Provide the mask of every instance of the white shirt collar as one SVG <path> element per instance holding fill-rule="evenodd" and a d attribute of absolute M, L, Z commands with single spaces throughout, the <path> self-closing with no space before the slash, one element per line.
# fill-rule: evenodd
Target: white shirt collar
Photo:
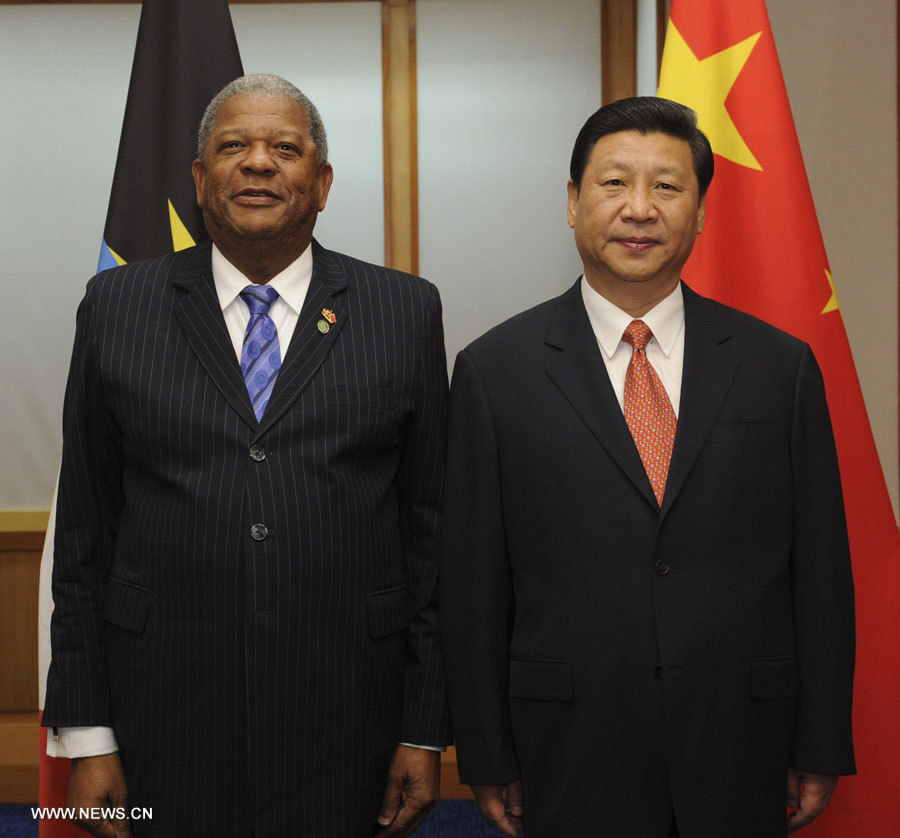
<path fill-rule="evenodd" d="M 310 244 L 301 255 L 267 283 L 277 291 L 281 299 L 299 316 L 311 279 L 313 267 L 312 248 Z M 248 284 L 252 284 L 248 278 L 228 260 L 213 243 L 211 262 L 214 282 L 220 305 L 223 311 L 234 302 L 240 293 Z"/>
<path fill-rule="evenodd" d="M 592 288 L 582 276 L 581 286 L 583 299 L 593 331 L 607 358 L 612 358 L 618 347 L 625 329 L 635 318 L 615 305 Z M 679 334 L 684 325 L 684 304 L 680 281 L 673 291 L 640 318 L 650 329 L 657 343 L 667 357 L 669 357 Z"/>

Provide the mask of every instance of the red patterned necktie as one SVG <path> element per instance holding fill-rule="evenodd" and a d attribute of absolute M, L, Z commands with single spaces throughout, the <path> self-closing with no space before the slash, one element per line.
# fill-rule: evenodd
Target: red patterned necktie
<path fill-rule="evenodd" d="M 635 443 L 659 505 L 662 503 L 677 425 L 677 420 L 662 382 L 646 356 L 645 347 L 653 333 L 642 320 L 633 320 L 625 330 L 621 339 L 633 347 L 632 356 L 626 373 L 624 393 L 624 416 Z"/>

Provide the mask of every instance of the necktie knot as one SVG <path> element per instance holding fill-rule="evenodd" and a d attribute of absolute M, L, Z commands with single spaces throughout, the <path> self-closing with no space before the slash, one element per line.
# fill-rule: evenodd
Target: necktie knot
<path fill-rule="evenodd" d="M 244 288 L 240 293 L 241 297 L 247 305 L 252 315 L 262 314 L 267 315 L 271 306 L 279 296 L 277 291 L 269 285 L 251 285 Z"/>
<path fill-rule="evenodd" d="M 652 332 L 647 324 L 640 320 L 633 320 L 624 331 L 622 338 L 623 341 L 630 344 L 637 351 L 643 351 L 652 336 Z"/>

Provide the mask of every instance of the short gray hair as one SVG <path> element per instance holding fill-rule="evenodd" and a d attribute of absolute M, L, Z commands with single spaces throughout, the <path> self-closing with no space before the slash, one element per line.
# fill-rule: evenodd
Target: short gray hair
<path fill-rule="evenodd" d="M 257 73 L 238 77 L 222 88 L 210 102 L 205 111 L 199 125 L 197 137 L 197 158 L 203 160 L 215 119 L 222 104 L 231 97 L 243 94 L 255 94 L 292 100 L 304 108 L 309 121 L 311 138 L 316 145 L 318 162 L 321 165 L 328 161 L 328 153 L 326 132 L 319 112 L 313 103 L 294 85 L 282 77 L 272 74 Z"/>

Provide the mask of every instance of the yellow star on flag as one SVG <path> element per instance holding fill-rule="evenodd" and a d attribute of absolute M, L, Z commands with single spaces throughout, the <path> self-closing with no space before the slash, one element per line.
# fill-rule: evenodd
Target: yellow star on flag
<path fill-rule="evenodd" d="M 840 310 L 839 304 L 836 292 L 832 275 L 826 268 L 825 270 L 825 274 L 831 289 L 832 294 L 821 313 L 823 314 Z"/>
<path fill-rule="evenodd" d="M 190 233 L 178 215 L 171 201 L 172 200 L 168 200 L 168 205 L 173 246 L 174 251 L 179 251 L 195 245 L 195 243 Z"/>
<path fill-rule="evenodd" d="M 725 106 L 726 98 L 762 33 L 758 32 L 742 41 L 699 61 L 670 19 L 667 32 L 660 76 L 659 96 L 673 100 L 693 108 L 698 114 L 699 127 L 705 132 L 715 153 L 742 166 L 761 171 L 761 167 L 739 132 Z"/>

